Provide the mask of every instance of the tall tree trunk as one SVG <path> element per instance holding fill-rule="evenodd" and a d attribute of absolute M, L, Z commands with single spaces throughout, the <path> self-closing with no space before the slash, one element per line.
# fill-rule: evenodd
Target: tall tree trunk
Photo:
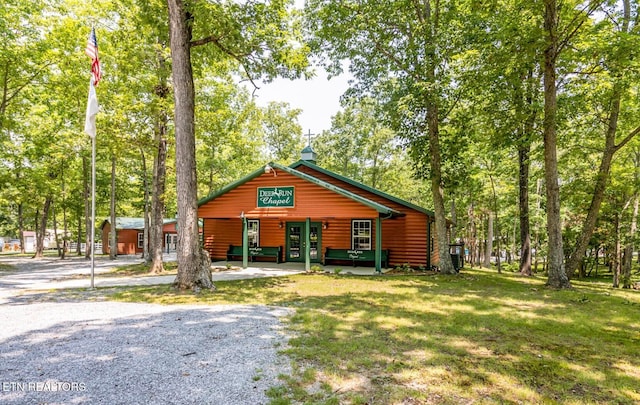
<path fill-rule="evenodd" d="M 572 276 L 580 266 L 584 258 L 588 244 L 594 232 L 601 204 L 604 199 L 605 192 L 609 178 L 609 174 L 614 154 L 616 150 L 615 145 L 615 136 L 620 105 L 620 89 L 616 89 L 609 117 L 605 149 L 602 156 L 589 209 L 588 208 L 587 216 L 583 224 L 574 248 L 571 253 L 567 263 L 567 272 L 569 276 Z"/>
<path fill-rule="evenodd" d="M 81 244 L 82 242 L 82 219 L 83 217 L 80 211 L 81 210 L 78 210 L 77 215 L 78 215 L 77 232 L 76 255 L 81 256 L 82 254 Z"/>
<path fill-rule="evenodd" d="M 527 276 L 532 276 L 531 259 L 532 261 L 529 202 L 529 180 L 530 158 L 531 143 L 536 117 L 536 110 L 534 106 L 534 97 L 537 87 L 537 81 L 534 76 L 533 70 L 529 69 L 524 79 L 528 83 L 525 96 L 519 95 L 517 100 L 517 104 L 519 111 L 518 116 L 525 117 L 524 125 L 520 126 L 522 132 L 518 136 L 519 187 L 519 212 L 520 234 L 520 257 L 519 270 L 520 274 Z"/>
<path fill-rule="evenodd" d="M 193 17 L 185 8 L 182 0 L 168 0 L 171 56 L 172 56 L 172 70 L 174 89 L 175 114 L 176 162 L 177 198 L 178 212 L 178 244 L 177 255 L 178 271 L 174 284 L 177 288 L 184 289 L 213 288 L 210 269 L 202 265 L 205 251 L 200 248 L 199 241 L 197 210 L 197 187 L 195 153 L 195 109 L 194 104 L 195 94 L 190 54 L 190 46 Z"/>
<path fill-rule="evenodd" d="M 530 223 L 529 214 L 529 161 L 530 143 L 520 145 L 518 149 L 519 171 L 519 207 L 520 239 L 521 243 L 520 252 L 520 261 L 519 268 L 520 274 L 527 276 L 532 276 L 531 259 L 532 261 L 531 252 Z"/>
<path fill-rule="evenodd" d="M 63 235 L 62 242 L 63 240 L 61 259 L 65 260 L 68 247 L 68 237 L 67 206 L 65 180 L 64 163 L 61 168 L 62 190 L 62 202 L 63 224 Z"/>
<path fill-rule="evenodd" d="M 20 247 L 20 251 L 23 255 L 25 253 L 25 249 L 24 228 L 23 205 L 24 204 L 20 203 L 19 202 L 18 207 L 18 221 L 19 231 Z"/>
<path fill-rule="evenodd" d="M 608 182 L 612 161 L 615 153 L 619 150 L 634 137 L 637 132 L 633 131 L 623 140 L 617 145 L 615 144 L 623 89 L 621 79 L 624 72 L 612 72 L 618 81 L 614 84 L 610 102 L 610 108 L 605 135 L 605 144 L 598 172 L 590 206 L 585 220 L 583 224 L 574 248 L 571 253 L 567 265 L 567 274 L 571 277 L 579 267 L 584 259 L 588 244 L 594 232 L 600 209 Z M 621 26 L 621 32 L 625 34 L 629 32 L 631 8 L 629 0 L 623 1 L 624 13 L 623 22 Z"/>
<path fill-rule="evenodd" d="M 38 249 L 37 246 L 38 240 L 38 236 L 40 232 L 40 221 L 41 217 L 40 216 L 40 212 L 39 208 L 36 208 L 35 216 L 34 217 L 35 237 L 35 253 L 33 257 L 31 258 L 36 258 Z"/>
<path fill-rule="evenodd" d="M 516 219 L 514 217 L 513 222 L 513 229 L 511 242 L 510 247 L 510 252 L 508 260 L 508 261 L 509 266 L 512 262 L 512 260 L 515 260 L 517 247 L 517 232 L 518 224 Z"/>
<path fill-rule="evenodd" d="M 110 243 L 109 256 L 110 260 L 115 260 L 117 257 L 118 246 L 117 239 L 116 212 L 116 156 L 112 154 L 111 161 L 111 185 L 110 218 L 111 226 L 109 236 L 109 245 Z M 107 243 L 104 240 L 103 243 Z"/>
<path fill-rule="evenodd" d="M 534 246 L 535 251 L 534 272 L 536 273 L 538 272 L 538 268 L 540 256 L 540 245 L 541 247 L 540 238 L 540 228 L 539 223 L 540 222 L 536 221 L 534 235 L 535 233 Z M 543 182 L 539 178 L 536 183 L 536 214 L 539 218 L 541 210 L 541 195 Z"/>
<path fill-rule="evenodd" d="M 470 267 L 473 268 L 476 262 L 475 260 L 476 256 L 477 236 L 476 222 L 475 218 L 474 209 L 473 203 L 471 203 L 468 208 L 469 228 L 468 233 L 469 231 L 469 244 L 468 248 L 469 252 L 469 259 Z"/>
<path fill-rule="evenodd" d="M 498 236 L 496 239 L 496 262 L 498 273 L 501 273 L 501 235 L 499 223 L 499 216 L 497 200 L 497 195 L 495 189 L 495 183 L 492 175 L 489 175 L 492 190 L 493 208 L 495 219 L 495 232 Z"/>
<path fill-rule="evenodd" d="M 150 232 L 152 244 L 150 246 L 151 265 L 150 272 L 155 273 L 160 273 L 164 270 L 162 258 L 163 236 L 163 219 L 165 196 L 166 162 L 167 148 L 166 138 L 164 134 L 166 133 L 166 127 L 163 123 L 159 129 L 158 148 L 154 166 L 152 205 L 151 212 L 152 216 Z"/>
<path fill-rule="evenodd" d="M 615 216 L 615 231 L 614 252 L 614 256 L 612 261 L 612 265 L 613 277 L 612 287 L 619 288 L 620 275 L 621 271 L 621 234 L 620 213 L 616 211 Z"/>
<path fill-rule="evenodd" d="M 20 245 L 20 249 L 21 255 L 25 253 L 24 227 L 24 206 L 21 200 L 18 204 L 18 223 L 19 233 Z M 17 171 L 16 177 L 19 182 L 20 177 L 20 173 L 21 172 Z"/>
<path fill-rule="evenodd" d="M 455 241 L 457 240 L 456 236 L 457 219 L 455 202 L 455 198 L 453 196 L 450 207 L 451 215 L 451 220 L 452 222 L 450 234 L 451 234 L 451 239 L 454 243 L 458 243 Z"/>
<path fill-rule="evenodd" d="M 68 222 L 66 210 L 66 208 L 63 204 L 63 237 L 62 252 L 61 259 L 65 259 L 66 257 L 67 252 L 68 248 Z"/>
<path fill-rule="evenodd" d="M 632 220 L 629 232 L 629 237 L 628 242 L 625 247 L 624 258 L 625 258 L 622 277 L 623 284 L 623 288 L 627 289 L 631 287 L 631 269 L 633 260 L 634 242 L 635 236 L 637 229 L 637 220 L 639 208 L 639 196 L 637 192 L 633 198 L 633 209 Z"/>
<path fill-rule="evenodd" d="M 140 145 L 139 147 L 141 155 L 142 169 L 143 174 L 142 179 L 144 195 L 143 199 L 144 209 L 144 232 L 143 253 L 143 257 L 145 264 L 149 265 L 151 261 L 150 247 L 151 241 L 150 231 L 151 227 L 150 222 L 150 201 L 149 201 L 151 193 L 149 189 L 149 184 L 146 157 L 144 152 L 144 148 Z"/>
<path fill-rule="evenodd" d="M 157 146 L 157 150 L 154 159 L 153 186 L 151 216 L 150 240 L 153 243 L 149 245 L 151 261 L 150 272 L 155 273 L 160 273 L 164 270 L 162 258 L 163 238 L 163 223 L 165 204 L 166 170 L 167 148 L 167 135 L 168 115 L 163 106 L 157 114 L 155 129 L 155 142 Z M 169 94 L 169 88 L 167 84 L 167 64 L 162 54 L 158 54 L 158 60 L 160 76 L 155 92 L 156 96 L 161 100 L 165 100 Z"/>
<path fill-rule="evenodd" d="M 438 15 L 440 11 L 437 3 L 435 11 L 431 9 L 431 2 L 425 2 L 424 21 L 427 27 L 427 57 L 421 62 L 425 65 L 426 81 L 429 85 L 429 91 L 425 92 L 424 97 L 426 109 L 426 121 L 430 162 L 431 188 L 433 199 L 439 260 L 438 267 L 443 274 L 456 274 L 450 254 L 447 233 L 446 212 L 444 204 L 444 197 L 442 171 L 441 150 L 439 140 L 439 103 L 440 91 L 435 70 L 438 65 L 438 58 L 435 39 L 438 35 L 439 25 Z"/>
<path fill-rule="evenodd" d="M 486 234 L 487 234 L 486 240 L 485 251 L 484 263 L 484 267 L 490 268 L 491 264 L 490 260 L 493 248 L 494 227 L 493 226 L 493 216 L 491 212 L 489 212 L 487 218 L 488 216 L 487 223 L 487 230 Z"/>
<path fill-rule="evenodd" d="M 479 220 L 480 228 L 479 232 L 479 236 L 478 240 L 479 240 L 477 251 L 477 260 L 478 266 L 482 262 L 484 267 L 484 260 L 486 249 L 486 231 L 484 226 L 485 224 L 484 215 L 480 213 Z"/>
<path fill-rule="evenodd" d="M 548 276 L 547 285 L 554 288 L 572 288 L 565 271 L 562 232 L 562 225 L 560 213 L 560 194 L 558 178 L 556 120 L 557 110 L 556 65 L 558 47 L 558 8 L 556 0 L 544 0 L 545 9 L 544 24 L 546 35 L 546 48 L 544 52 L 544 119 L 543 123 L 544 141 L 544 159 L 547 206 L 548 262 Z"/>
<path fill-rule="evenodd" d="M 58 257 L 62 257 L 60 242 L 59 244 L 58 235 L 57 225 L 56 212 L 56 204 L 51 205 L 51 213 L 53 226 L 54 236 Z"/>
<path fill-rule="evenodd" d="M 437 111 L 437 106 L 433 104 L 428 107 L 429 137 L 429 147 L 431 159 L 431 183 L 434 205 L 436 230 L 436 234 L 439 256 L 439 269 L 444 274 L 456 274 L 449 251 L 449 241 L 447 237 L 447 230 L 442 181 L 440 149 L 439 142 Z"/>
<path fill-rule="evenodd" d="M 36 250 L 33 258 L 42 258 L 44 250 L 44 238 L 46 233 L 46 229 L 48 221 L 48 217 L 51 205 L 53 198 L 51 195 L 48 195 L 45 200 L 43 207 L 42 215 L 39 219 L 39 225 L 36 229 Z M 36 214 L 36 222 L 38 222 L 38 214 Z"/>
<path fill-rule="evenodd" d="M 87 158 L 83 156 L 82 160 L 83 162 L 83 179 L 84 201 L 85 232 L 85 258 L 90 260 L 92 251 L 91 230 L 92 224 L 90 200 L 91 196 L 91 192 L 89 183 L 90 173 L 90 167 Z"/>

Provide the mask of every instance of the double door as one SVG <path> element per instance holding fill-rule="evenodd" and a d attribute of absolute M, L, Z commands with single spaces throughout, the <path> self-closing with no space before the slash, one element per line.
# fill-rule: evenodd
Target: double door
<path fill-rule="evenodd" d="M 297 262 L 305 262 L 306 236 L 306 222 L 287 222 L 286 247 L 286 261 Z M 310 258 L 312 262 L 319 262 L 321 259 L 321 223 L 317 222 L 311 222 L 309 227 L 310 243 Z"/>

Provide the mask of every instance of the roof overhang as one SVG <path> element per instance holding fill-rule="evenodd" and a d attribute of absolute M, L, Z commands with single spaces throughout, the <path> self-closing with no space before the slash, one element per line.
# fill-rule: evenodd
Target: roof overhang
<path fill-rule="evenodd" d="M 270 170 L 279 170 L 341 195 L 373 209 L 382 215 L 388 217 L 404 216 L 405 214 L 392 208 L 371 200 L 349 191 L 299 171 L 293 168 L 281 165 L 277 163 L 269 162 L 268 164 L 253 172 L 239 180 L 230 184 L 202 199 L 198 202 L 198 206 L 203 205 L 252 180 L 266 173 Z"/>

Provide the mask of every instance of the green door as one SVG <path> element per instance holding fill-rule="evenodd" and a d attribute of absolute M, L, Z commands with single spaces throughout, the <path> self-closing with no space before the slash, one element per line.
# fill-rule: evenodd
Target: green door
<path fill-rule="evenodd" d="M 305 237 L 306 226 L 305 222 L 288 222 L 287 225 L 285 260 L 293 262 L 305 262 Z M 321 256 L 321 223 L 317 222 L 310 222 L 310 257 L 312 262 L 320 262 Z"/>

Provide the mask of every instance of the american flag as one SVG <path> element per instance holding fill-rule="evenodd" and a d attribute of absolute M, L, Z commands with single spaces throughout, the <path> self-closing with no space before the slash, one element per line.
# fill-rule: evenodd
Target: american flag
<path fill-rule="evenodd" d="M 92 29 L 88 39 L 86 47 L 85 52 L 92 60 L 91 70 L 93 77 L 93 85 L 97 86 L 101 78 L 101 71 L 99 59 L 98 54 L 98 49 L 97 40 L 94 27 Z"/>

